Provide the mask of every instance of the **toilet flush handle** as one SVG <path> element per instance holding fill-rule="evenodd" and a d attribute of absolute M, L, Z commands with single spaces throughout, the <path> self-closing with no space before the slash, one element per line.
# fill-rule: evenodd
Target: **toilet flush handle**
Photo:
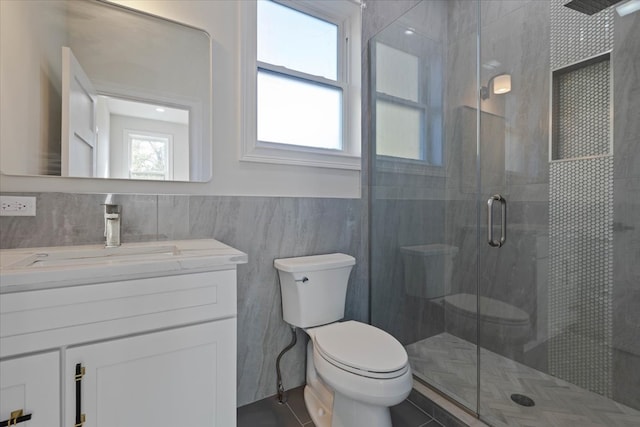
<path fill-rule="evenodd" d="M 295 282 L 299 282 L 306 283 L 309 279 L 305 276 L 303 276 L 303 277 L 299 279 L 295 279 Z"/>

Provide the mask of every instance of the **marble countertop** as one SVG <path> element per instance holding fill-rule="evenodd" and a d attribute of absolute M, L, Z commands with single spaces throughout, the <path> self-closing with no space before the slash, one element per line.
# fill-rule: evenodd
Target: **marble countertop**
<path fill-rule="evenodd" d="M 230 269 L 249 261 L 246 254 L 214 239 L 203 239 L 199 240 L 161 241 L 138 243 L 130 243 L 114 248 L 106 248 L 102 245 L 63 246 L 57 247 L 12 249 L 0 250 L 0 294 L 70 286 L 166 276 Z"/>

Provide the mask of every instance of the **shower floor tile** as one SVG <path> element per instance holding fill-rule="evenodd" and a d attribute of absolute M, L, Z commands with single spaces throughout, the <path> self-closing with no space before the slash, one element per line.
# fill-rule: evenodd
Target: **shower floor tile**
<path fill-rule="evenodd" d="M 481 418 L 492 425 L 499 426 L 610 427 L 640 426 L 640 412 L 602 396 L 591 392 L 487 350 L 481 348 L 481 397 L 480 408 Z M 477 372 L 477 349 L 475 345 L 447 333 L 443 333 L 410 345 L 406 347 L 414 374 L 469 407 L 475 409 Z M 535 406 L 527 407 L 516 404 L 509 398 L 515 393 L 526 395 L 535 401 Z"/>

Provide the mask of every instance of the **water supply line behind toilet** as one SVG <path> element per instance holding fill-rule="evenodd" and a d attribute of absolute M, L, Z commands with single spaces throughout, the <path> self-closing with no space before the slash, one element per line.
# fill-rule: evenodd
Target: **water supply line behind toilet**
<path fill-rule="evenodd" d="M 287 402 L 287 397 L 282 383 L 282 379 L 280 367 L 280 361 L 283 355 L 288 351 L 294 347 L 297 341 L 297 328 L 292 326 L 291 325 L 292 338 L 291 342 L 282 350 L 278 356 L 276 361 L 277 381 L 277 396 L 279 404 L 283 404 Z"/>

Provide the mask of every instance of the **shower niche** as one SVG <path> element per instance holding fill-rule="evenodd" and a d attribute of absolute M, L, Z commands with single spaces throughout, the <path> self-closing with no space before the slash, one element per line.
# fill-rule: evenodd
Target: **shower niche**
<path fill-rule="evenodd" d="M 608 52 L 552 71 L 551 142 L 550 152 L 551 160 L 569 160 L 612 155 L 612 136 L 611 129 L 612 125 L 611 108 L 612 81 L 611 76 L 610 53 Z"/>

